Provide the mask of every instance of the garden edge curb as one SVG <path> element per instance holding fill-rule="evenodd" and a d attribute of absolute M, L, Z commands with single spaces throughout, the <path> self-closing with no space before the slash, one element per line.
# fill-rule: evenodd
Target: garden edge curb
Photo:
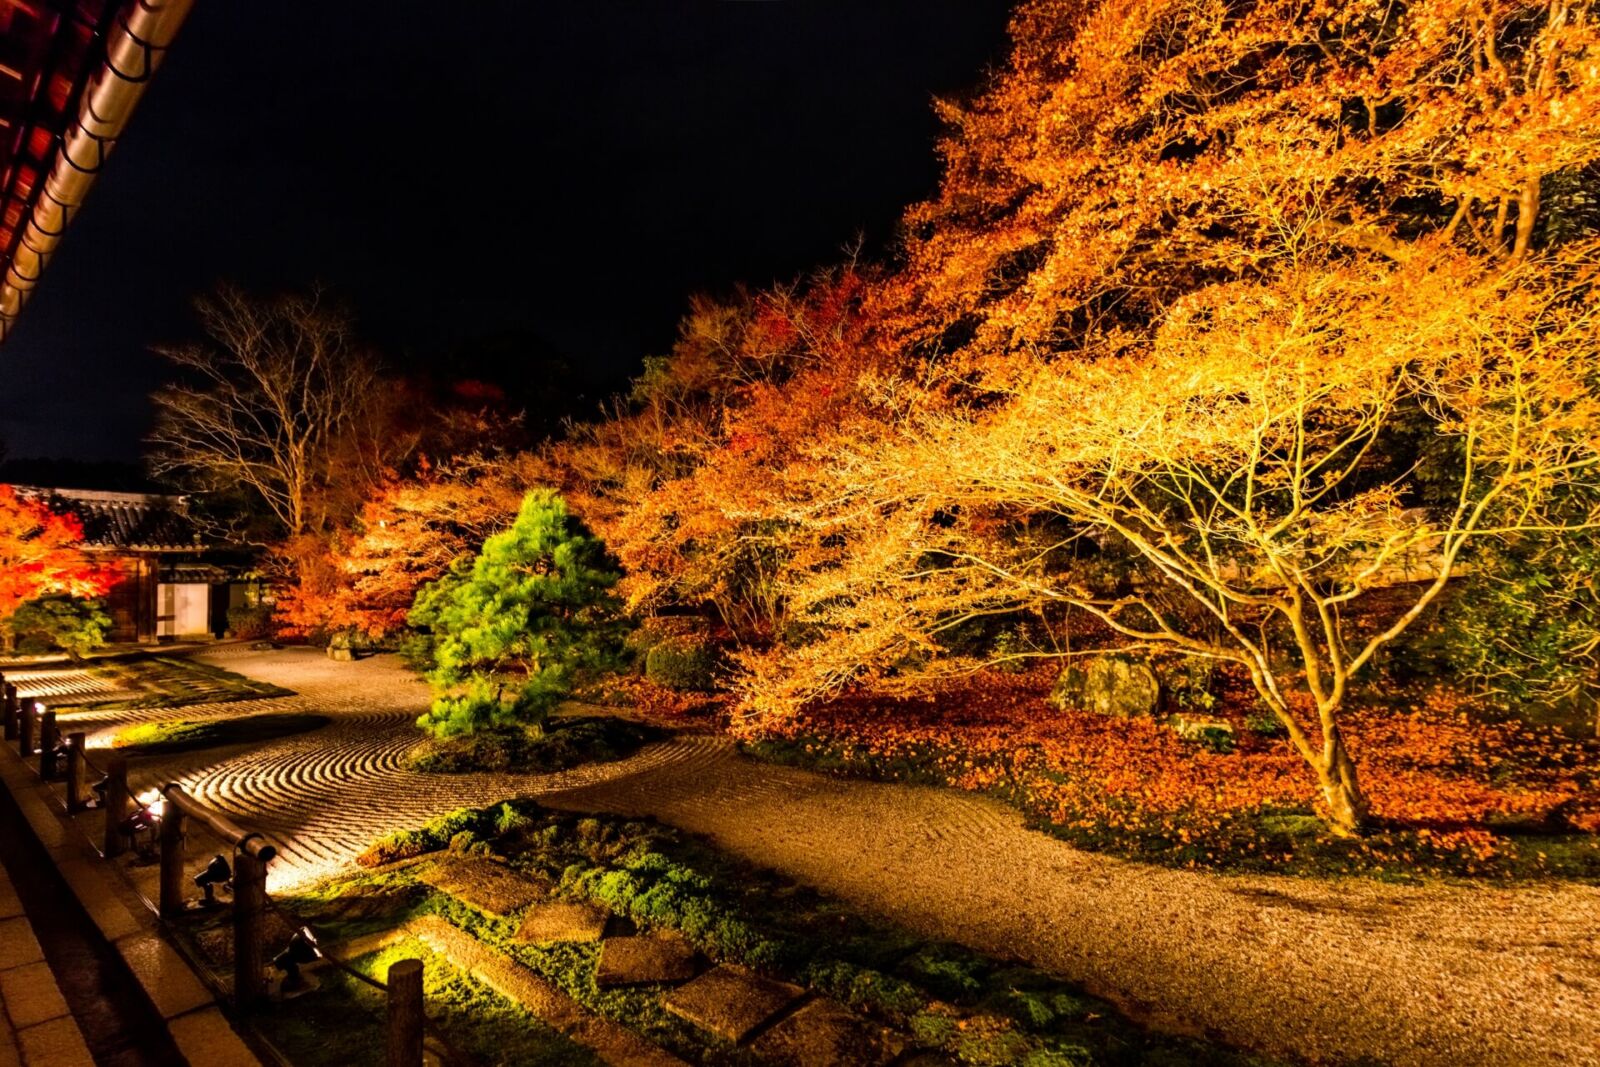
<path fill-rule="evenodd" d="M 0 746 L 0 776 L 30 828 L 103 938 L 117 951 L 166 1025 L 180 1053 L 194 1067 L 228 1064 L 249 1067 L 264 1064 L 224 1015 L 207 982 L 162 935 L 151 914 L 137 915 L 123 902 L 100 853 L 67 822 L 45 783 L 10 745 Z"/>

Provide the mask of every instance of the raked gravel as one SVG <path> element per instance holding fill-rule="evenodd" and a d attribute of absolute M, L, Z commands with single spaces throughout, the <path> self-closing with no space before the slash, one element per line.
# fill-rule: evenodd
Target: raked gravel
<path fill-rule="evenodd" d="M 286 844 L 279 884 L 341 868 L 371 838 L 463 804 L 480 804 L 522 793 L 562 806 L 657 817 L 921 932 L 1042 966 L 1115 1001 L 1137 1017 L 1291 1059 L 1333 1063 L 1364 1060 L 1401 1065 L 1600 1065 L 1600 887 L 1561 883 L 1510 888 L 1452 883 L 1404 886 L 1359 879 L 1317 880 L 1262 876 L 1229 877 L 1155 867 L 1084 852 L 1025 828 L 1017 813 L 983 798 L 943 790 L 849 781 L 749 761 L 719 738 L 681 737 L 651 746 L 631 759 L 555 776 L 422 776 L 403 768 L 427 692 L 389 656 L 336 664 L 307 651 L 229 651 L 211 658 L 221 666 L 294 690 L 296 696 L 234 704 L 87 716 L 81 726 L 107 733 L 125 721 L 304 709 L 334 716 L 334 724 L 310 734 L 135 766 L 145 780 L 174 777 Z"/>

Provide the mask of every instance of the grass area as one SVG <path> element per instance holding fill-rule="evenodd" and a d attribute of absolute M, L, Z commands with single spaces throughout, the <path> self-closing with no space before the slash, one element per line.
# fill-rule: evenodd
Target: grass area
<path fill-rule="evenodd" d="M 85 699 L 74 702 L 78 707 L 110 710 L 152 707 L 177 707 L 199 703 L 218 703 L 293 695 L 291 691 L 220 668 L 182 657 L 160 656 L 140 656 L 135 658 L 102 660 L 89 669 L 121 694 L 108 700 Z"/>
<path fill-rule="evenodd" d="M 477 771 L 499 771 L 546 773 L 567 769 L 583 763 L 611 761 L 629 756 L 644 745 L 665 736 L 662 730 L 643 724 L 613 717 L 564 716 L 552 718 L 542 730 L 532 731 L 519 728 L 487 729 L 467 737 L 426 741 L 417 747 L 410 763 L 414 770 L 437 773 L 463 773 Z"/>
<path fill-rule="evenodd" d="M 744 737 L 745 751 L 758 758 L 852 777 L 948 786 L 996 796 L 1024 811 L 1038 828 L 1084 848 L 1181 867 L 1310 875 L 1359 875 L 1400 881 L 1432 876 L 1522 880 L 1554 877 L 1600 881 L 1600 741 L 1520 723 L 1476 721 L 1440 691 L 1392 692 L 1390 705 L 1352 709 L 1345 726 L 1375 814 L 1368 832 L 1355 838 L 1331 835 L 1317 816 L 1310 772 L 1290 747 L 1280 727 L 1235 686 L 1211 712 L 1233 727 L 1228 745 L 1185 740 L 1158 717 L 1126 718 L 1051 708 L 1043 702 L 1049 676 L 990 676 L 926 699 L 846 698 L 812 710 L 777 729 Z"/>
<path fill-rule="evenodd" d="M 112 746 L 131 755 L 165 754 L 241 743 L 263 741 L 310 731 L 328 724 L 331 720 L 326 716 L 304 713 L 283 713 L 200 720 L 183 720 L 135 725 L 118 732 L 112 740 Z"/>
<path fill-rule="evenodd" d="M 648 821 L 547 811 L 526 800 L 479 811 L 464 810 L 377 843 L 362 860 L 373 865 L 447 845 L 452 852 L 494 852 L 540 881 L 551 883 L 555 897 L 599 903 L 643 930 L 677 930 L 714 961 L 739 963 L 837 999 L 915 1048 L 970 1067 L 1084 1067 L 1103 1064 L 1258 1065 L 1264 1061 L 1205 1042 L 1146 1031 L 1103 1002 L 1035 968 L 917 937 L 782 877 L 728 856 L 701 839 Z M 395 925 L 416 914 L 436 914 L 526 965 L 590 1009 L 618 1021 L 690 1062 L 729 1067 L 757 1064 L 750 1051 L 721 1045 L 665 1011 L 652 987 L 599 990 L 593 981 L 598 946 L 591 944 L 526 945 L 512 940 L 517 921 L 485 914 L 417 880 L 414 865 L 337 879 L 287 903 L 317 927 L 326 943 Z"/>
<path fill-rule="evenodd" d="M 382 981 L 393 963 L 406 958 L 420 959 L 424 966 L 424 994 L 430 1017 L 454 1049 L 480 1064 L 528 1065 L 536 1067 L 598 1067 L 600 1060 L 517 1005 L 483 985 L 416 940 L 407 940 L 350 962 L 361 972 Z M 385 1064 L 384 997 L 378 990 L 331 967 L 316 971 L 322 986 L 314 992 L 268 1008 L 257 1018 L 261 1029 L 290 1061 L 302 1067 L 381 1067 Z"/>

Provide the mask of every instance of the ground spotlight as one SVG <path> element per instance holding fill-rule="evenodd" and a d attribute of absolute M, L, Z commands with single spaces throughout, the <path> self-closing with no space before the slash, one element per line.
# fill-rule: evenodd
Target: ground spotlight
<path fill-rule="evenodd" d="M 128 836 L 130 843 L 137 848 L 141 858 L 148 860 L 154 857 L 157 834 L 166 803 L 157 790 L 152 789 L 138 796 L 138 807 L 119 824 L 120 831 Z M 142 846 L 138 840 L 141 833 L 149 833 L 146 841 Z"/>
<path fill-rule="evenodd" d="M 301 974 L 301 966 L 314 962 L 322 957 L 315 935 L 310 928 L 303 926 L 293 934 L 285 948 L 272 959 L 272 966 L 285 973 L 280 989 L 283 996 L 292 997 L 316 988 L 315 980 Z"/>
<path fill-rule="evenodd" d="M 221 885 L 225 888 L 231 888 L 232 870 L 227 860 L 222 854 L 216 854 L 204 869 L 193 878 L 194 884 L 203 890 L 204 898 L 199 906 L 206 907 L 215 907 L 217 903 L 215 896 L 215 887 Z"/>

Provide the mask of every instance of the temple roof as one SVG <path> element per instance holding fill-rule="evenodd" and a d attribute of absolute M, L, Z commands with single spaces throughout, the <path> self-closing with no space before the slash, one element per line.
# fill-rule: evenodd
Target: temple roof
<path fill-rule="evenodd" d="M 187 498 L 176 495 L 98 491 L 26 486 L 16 486 L 19 495 L 44 499 L 56 510 L 70 513 L 80 520 L 84 529 L 83 548 L 93 550 L 192 552 L 207 548 L 201 534 L 189 514 Z"/>
<path fill-rule="evenodd" d="M 0 341 L 4 340 L 75 212 L 82 203 L 193 0 L 168 0 L 156 5 L 144 0 L 0 0 Z"/>

